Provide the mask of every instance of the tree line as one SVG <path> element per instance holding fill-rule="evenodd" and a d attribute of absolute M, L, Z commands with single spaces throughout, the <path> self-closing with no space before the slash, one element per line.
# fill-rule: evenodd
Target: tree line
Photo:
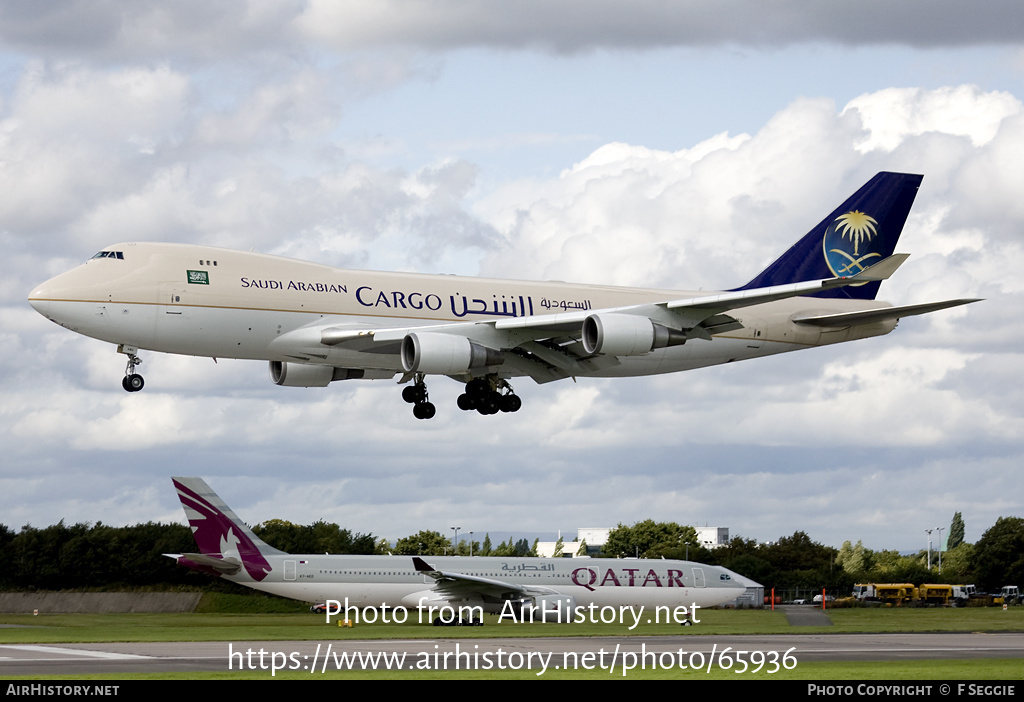
<path fill-rule="evenodd" d="M 859 541 L 854 545 L 847 541 L 838 549 L 815 542 L 801 530 L 770 543 L 763 543 L 737 536 L 725 545 L 710 549 L 699 546 L 695 529 L 673 523 L 641 522 L 629 527 L 620 524 L 611 533 L 601 555 L 685 559 L 724 566 L 769 588 L 780 590 L 825 588 L 836 593 L 848 593 L 857 582 L 888 582 L 976 584 L 981 591 L 996 591 L 1008 584 L 1024 585 L 1024 518 L 1002 517 L 974 544 L 965 542 L 962 516 L 958 512 L 952 520 L 947 550 L 941 551 L 941 568 L 939 546 L 929 554 L 925 548 L 913 555 L 902 555 L 896 550 L 871 551 Z"/>
<path fill-rule="evenodd" d="M 1002 517 L 974 545 L 962 541 L 962 524 L 958 543 L 942 553 L 942 574 L 926 570 L 926 551 L 906 557 L 893 550 L 874 551 L 847 542 L 839 549 L 817 543 L 801 530 L 767 544 L 737 536 L 725 545 L 709 550 L 700 545 L 694 528 L 671 522 L 644 521 L 613 528 L 600 556 L 683 559 L 724 566 L 769 588 L 850 590 L 855 582 L 976 582 L 982 590 L 996 590 L 1004 584 L 1024 584 L 1024 518 Z M 0 590 L 47 590 L 97 588 L 139 588 L 169 586 L 223 587 L 219 580 L 182 568 L 163 554 L 195 552 L 196 548 L 189 526 L 151 522 L 117 528 L 99 523 L 66 525 L 62 522 L 41 529 L 26 525 L 18 533 L 0 524 Z M 289 553 L 444 555 L 519 557 L 537 555 L 537 543 L 521 539 L 493 545 L 488 533 L 481 542 L 461 538 L 456 549 L 450 538 L 435 531 L 422 531 L 398 540 L 394 545 L 370 534 L 355 533 L 323 520 L 306 526 L 275 519 L 252 527 L 255 534 L 274 547 Z"/>

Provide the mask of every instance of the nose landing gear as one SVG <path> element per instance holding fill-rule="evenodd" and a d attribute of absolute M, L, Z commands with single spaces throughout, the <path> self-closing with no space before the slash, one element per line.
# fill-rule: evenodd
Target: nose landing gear
<path fill-rule="evenodd" d="M 129 392 L 136 392 L 142 390 L 145 384 L 143 377 L 135 372 L 137 366 L 142 364 L 142 359 L 138 357 L 135 352 L 139 349 L 133 347 L 127 347 L 122 345 L 118 347 L 118 351 L 127 355 L 128 359 L 122 385 L 123 389 Z"/>

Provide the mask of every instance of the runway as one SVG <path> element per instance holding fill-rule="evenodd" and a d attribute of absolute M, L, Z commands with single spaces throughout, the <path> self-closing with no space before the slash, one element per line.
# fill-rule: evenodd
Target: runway
<path fill-rule="evenodd" d="M 541 675 L 550 670 L 569 668 L 597 670 L 626 674 L 641 667 L 688 668 L 728 667 L 739 675 L 770 672 L 812 661 L 897 661 L 945 659 L 1024 658 L 1024 633 L 915 633 L 911 634 L 847 634 L 632 637 L 483 639 L 441 640 L 193 642 L 0 645 L 0 676 L 95 675 L 243 670 L 264 671 L 269 676 L 281 670 L 304 671 L 313 676 L 328 671 L 350 669 L 532 670 Z"/>

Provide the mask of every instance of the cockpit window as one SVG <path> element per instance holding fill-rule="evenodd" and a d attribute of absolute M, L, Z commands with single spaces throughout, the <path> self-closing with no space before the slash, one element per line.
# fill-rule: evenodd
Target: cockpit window
<path fill-rule="evenodd" d="M 98 258 L 114 258 L 124 260 L 123 252 L 119 251 L 100 251 L 91 258 L 97 259 Z"/>

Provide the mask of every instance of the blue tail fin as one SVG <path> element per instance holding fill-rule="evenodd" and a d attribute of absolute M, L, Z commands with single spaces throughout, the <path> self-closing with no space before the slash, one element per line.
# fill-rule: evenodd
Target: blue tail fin
<path fill-rule="evenodd" d="M 736 290 L 741 290 L 852 275 L 892 255 L 922 180 L 922 175 L 882 172 L 874 177 L 749 283 Z M 837 288 L 815 294 L 816 296 L 856 299 L 875 299 L 880 282 L 869 282 L 861 285 Z"/>

